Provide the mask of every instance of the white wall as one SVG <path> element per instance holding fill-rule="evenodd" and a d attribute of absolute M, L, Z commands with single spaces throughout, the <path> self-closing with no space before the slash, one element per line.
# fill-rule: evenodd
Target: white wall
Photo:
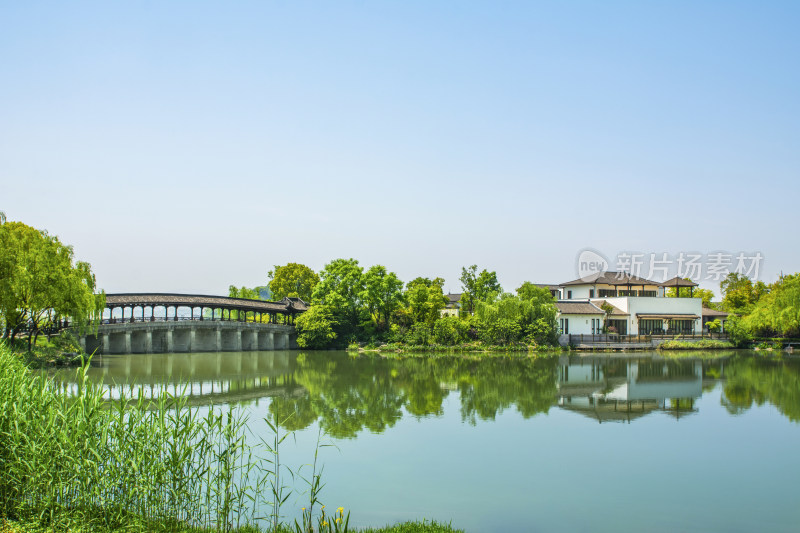
<path fill-rule="evenodd" d="M 603 320 L 603 314 L 592 315 L 570 314 L 557 314 L 557 323 L 560 327 L 560 319 L 564 318 L 569 320 L 569 334 L 573 335 L 580 334 L 592 335 L 592 319 L 599 321 L 600 328 L 602 328 Z"/>
<path fill-rule="evenodd" d="M 629 315 L 628 333 L 633 335 L 638 334 L 638 323 L 637 314 L 677 314 L 696 315 L 695 328 L 696 333 L 701 333 L 702 299 L 696 298 L 638 297 L 615 297 L 615 298 L 593 299 L 598 306 L 601 300 L 605 300 Z"/>
<path fill-rule="evenodd" d="M 563 299 L 573 299 L 571 300 L 580 299 L 588 299 L 590 296 L 589 290 L 593 288 L 591 285 L 582 285 L 580 286 L 573 286 L 563 287 L 561 290 Z M 569 291 L 573 291 L 572 292 L 571 298 L 567 295 Z"/>

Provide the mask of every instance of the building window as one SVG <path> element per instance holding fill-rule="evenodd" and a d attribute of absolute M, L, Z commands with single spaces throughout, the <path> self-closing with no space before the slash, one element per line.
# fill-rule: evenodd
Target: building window
<path fill-rule="evenodd" d="M 673 334 L 694 334 L 694 327 L 693 329 L 694 321 L 692 320 L 673 320 L 675 319 L 669 321 L 669 329 L 668 333 Z"/>
<path fill-rule="evenodd" d="M 570 290 L 568 291 L 567 292 L 567 299 L 572 299 L 572 291 Z"/>
<path fill-rule="evenodd" d="M 595 293 L 594 289 L 590 289 L 589 292 L 589 296 L 590 298 L 594 298 L 594 293 Z"/>
<path fill-rule="evenodd" d="M 639 319 L 639 334 L 645 335 L 656 334 L 663 334 L 663 320 L 659 319 Z"/>
<path fill-rule="evenodd" d="M 616 297 L 617 295 L 616 291 L 615 290 L 603 289 L 599 289 L 598 294 L 599 292 L 599 297 L 603 298 L 604 297 Z"/>
<path fill-rule="evenodd" d="M 639 296 L 644 297 L 657 297 L 657 291 L 647 290 L 641 290 L 643 291 L 639 291 Z"/>
<path fill-rule="evenodd" d="M 569 326 L 568 319 L 566 318 L 561 318 L 560 321 L 560 329 L 562 334 L 569 334 Z"/>

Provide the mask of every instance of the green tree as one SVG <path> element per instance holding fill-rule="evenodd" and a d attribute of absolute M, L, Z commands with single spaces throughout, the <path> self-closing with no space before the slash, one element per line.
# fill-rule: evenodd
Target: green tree
<path fill-rule="evenodd" d="M 97 324 L 103 310 L 105 297 L 103 293 L 95 294 L 96 281 L 88 263 L 75 261 L 72 247 L 62 244 L 58 238 L 19 222 L 7 222 L 3 221 L 0 226 L 0 312 L 6 325 L 5 335 L 13 337 L 23 328 L 29 329 L 28 347 L 29 351 L 43 327 L 54 324 L 67 317 L 80 328 L 87 328 L 90 321 Z"/>
<path fill-rule="evenodd" d="M 696 287 L 692 288 L 688 287 L 676 287 L 667 288 L 666 297 L 676 298 L 674 297 L 686 298 L 690 297 L 702 299 L 702 306 L 705 308 L 712 308 L 712 301 L 714 297 L 713 291 Z M 692 281 L 687 278 L 687 280 Z"/>
<path fill-rule="evenodd" d="M 462 292 L 461 301 L 465 307 L 466 312 L 472 315 L 475 311 L 476 303 L 480 301 L 486 301 L 501 293 L 502 289 L 497 279 L 496 272 L 490 272 L 484 269 L 479 274 L 477 271 L 477 265 L 472 265 L 468 268 L 462 267 L 462 274 L 460 278 L 462 285 Z"/>
<path fill-rule="evenodd" d="M 312 303 L 312 297 L 314 289 L 321 279 L 313 270 L 304 264 L 294 263 L 289 263 L 283 266 L 275 265 L 273 270 L 268 273 L 270 279 L 269 286 L 273 299 L 277 301 L 281 300 L 285 297 L 297 297 L 308 303 Z"/>
<path fill-rule="evenodd" d="M 358 260 L 352 259 L 336 259 L 327 264 L 320 273 L 320 281 L 315 287 L 312 297 L 314 302 L 328 306 L 334 314 L 339 328 L 338 332 L 346 336 L 355 334 L 360 322 L 362 309 L 362 296 L 365 289 L 363 277 L 363 269 L 358 264 Z"/>
<path fill-rule="evenodd" d="M 732 271 L 720 282 L 720 287 L 722 295 L 722 306 L 725 311 L 741 314 L 745 314 L 749 312 L 753 305 L 763 296 L 769 292 L 769 288 L 761 281 L 755 283 L 748 277 Z"/>
<path fill-rule="evenodd" d="M 361 298 L 375 322 L 384 329 L 389 327 L 391 315 L 402 305 L 402 293 L 403 283 L 394 272 L 388 272 L 384 266 L 375 265 L 365 272 L 363 276 L 364 289 Z"/>
<path fill-rule="evenodd" d="M 408 314 L 414 323 L 426 324 L 431 329 L 435 321 L 440 318 L 442 309 L 444 309 L 448 301 L 443 292 L 444 278 L 436 278 L 432 279 L 419 277 L 406 284 L 405 298 Z"/>
<path fill-rule="evenodd" d="M 433 342 L 439 345 L 451 346 L 460 344 L 467 341 L 468 336 L 469 325 L 467 321 L 455 316 L 447 316 L 439 319 L 434 323 L 433 332 Z"/>
<path fill-rule="evenodd" d="M 772 285 L 769 293 L 759 299 L 754 305 L 751 312 L 743 319 L 742 324 L 753 334 L 759 336 L 779 335 L 792 337 L 800 336 L 800 273 L 781 277 L 779 281 Z"/>
<path fill-rule="evenodd" d="M 505 293 L 492 301 L 478 301 L 473 322 L 479 337 L 484 343 L 500 345 L 523 342 L 539 345 L 554 345 L 557 339 L 556 330 L 556 318 L 557 310 L 552 297 L 548 290 L 524 284 L 518 291 L 529 298 L 524 298 Z"/>
<path fill-rule="evenodd" d="M 258 291 L 255 289 L 242 286 L 243 287 L 238 288 L 230 284 L 229 289 L 229 297 L 235 298 L 248 299 L 260 299 Z"/>
<path fill-rule="evenodd" d="M 324 305 L 319 304 L 310 307 L 307 311 L 301 314 L 296 321 L 297 341 L 300 348 L 321 349 L 329 347 L 337 337 L 334 328 L 336 324 L 335 318 L 331 309 Z"/>

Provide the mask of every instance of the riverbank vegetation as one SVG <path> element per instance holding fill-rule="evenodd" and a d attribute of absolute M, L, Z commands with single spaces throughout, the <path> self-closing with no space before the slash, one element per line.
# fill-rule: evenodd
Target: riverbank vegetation
<path fill-rule="evenodd" d="M 294 415 L 264 419 L 272 431 L 269 435 L 248 435 L 248 418 L 240 408 L 200 409 L 188 407 L 186 396 L 163 393 L 147 398 L 141 393 L 108 401 L 103 388 L 87 379 L 87 367 L 78 371 L 74 394 L 64 394 L 59 384 L 43 374 L 30 371 L 4 344 L 0 342 L 0 473 L 0 516 L 5 526 L 23 530 L 82 531 L 283 531 L 336 531 L 349 531 L 349 515 L 341 508 L 325 516 L 318 498 L 322 478 L 315 456 L 311 471 L 291 470 L 280 461 L 280 449 L 289 434 L 285 421 Z M 284 509 L 294 491 L 290 478 L 307 479 L 308 513 L 302 513 L 301 524 L 284 522 Z M 384 531 L 455 531 L 447 525 L 412 523 L 389 527 Z"/>
<path fill-rule="evenodd" d="M 97 324 L 104 307 L 104 293 L 96 291 L 96 280 L 88 263 L 75 260 L 72 247 L 64 244 L 56 237 L 43 230 L 38 230 L 20 222 L 8 221 L 0 212 L 0 305 L 0 327 L 3 339 L 8 339 L 16 350 L 22 349 L 18 339 L 25 339 L 27 345 L 24 351 L 44 361 L 53 355 L 51 349 L 60 346 L 57 342 L 38 343 L 40 335 L 58 332 L 67 321 L 83 330 Z"/>
<path fill-rule="evenodd" d="M 670 340 L 661 343 L 658 347 L 659 350 L 727 350 L 735 348 L 734 344 L 728 341 L 709 339 L 700 339 L 702 340 L 692 341 Z"/>
<path fill-rule="evenodd" d="M 297 318 L 298 345 L 313 349 L 344 348 L 354 343 L 371 346 L 426 347 L 450 347 L 457 350 L 484 351 L 490 347 L 511 350 L 527 350 L 555 346 L 557 342 L 556 306 L 550 291 L 526 281 L 513 294 L 503 291 L 493 271 L 481 270 L 475 265 L 463 268 L 461 277 L 462 293 L 449 297 L 443 293 L 444 281 L 441 277 L 420 277 L 405 283 L 381 264 L 364 269 L 356 259 L 333 259 L 318 275 L 306 266 L 293 263 L 273 267 L 269 286 L 274 296 L 300 297 L 312 305 L 311 310 Z"/>
<path fill-rule="evenodd" d="M 749 278 L 736 273 L 731 273 L 721 283 L 723 298 L 721 307 L 730 314 L 725 324 L 725 329 L 736 346 L 747 346 L 753 344 L 754 339 L 762 338 L 800 338 L 800 273 L 782 276 L 777 282 L 767 285 L 760 281 L 754 282 Z"/>

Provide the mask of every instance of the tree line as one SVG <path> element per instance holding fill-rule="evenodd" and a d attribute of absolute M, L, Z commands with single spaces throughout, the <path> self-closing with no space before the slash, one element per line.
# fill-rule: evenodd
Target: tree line
<path fill-rule="evenodd" d="M 462 268 L 460 301 L 452 311 L 443 313 L 450 302 L 443 288 L 446 281 L 440 277 L 421 277 L 405 282 L 383 265 L 362 267 L 357 260 L 340 258 L 330 261 L 318 274 L 304 264 L 292 263 L 270 270 L 268 287 L 272 301 L 296 296 L 312 306 L 297 319 L 298 343 L 305 348 L 340 348 L 352 343 L 403 343 L 409 345 L 456 345 L 478 341 L 491 345 L 523 344 L 541 346 L 555 345 L 557 339 L 556 308 L 554 299 L 548 290 L 527 282 L 521 285 L 514 294 L 503 291 L 496 273 L 473 265 Z M 231 294 L 255 294 L 251 289 L 231 287 Z"/>
<path fill-rule="evenodd" d="M 719 307 L 723 310 L 730 313 L 725 326 L 733 341 L 740 345 L 748 344 L 754 337 L 781 337 L 800 338 L 800 273 L 783 275 L 774 283 L 766 284 L 762 281 L 754 281 L 748 277 L 737 273 L 730 273 L 721 283 L 722 301 Z"/>

